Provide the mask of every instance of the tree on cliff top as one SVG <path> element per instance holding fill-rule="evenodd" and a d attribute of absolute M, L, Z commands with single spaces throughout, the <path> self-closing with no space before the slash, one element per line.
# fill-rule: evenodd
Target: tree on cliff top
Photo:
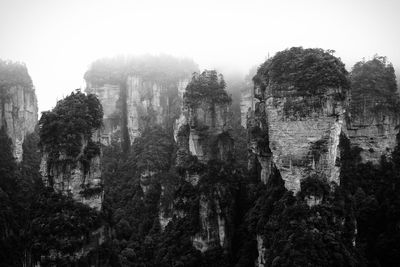
<path fill-rule="evenodd" d="M 387 61 L 386 57 L 379 56 L 375 55 L 373 59 L 368 61 L 361 61 L 356 63 L 353 67 L 351 74 L 351 82 L 352 98 L 358 98 L 364 96 L 381 97 L 389 99 L 396 95 L 397 97 L 397 83 L 396 78 L 395 71 L 392 64 Z"/>
<path fill-rule="evenodd" d="M 318 48 L 303 49 L 302 47 L 294 47 L 278 52 L 275 56 L 269 59 L 258 68 L 257 73 L 254 77 L 253 80 L 256 85 L 260 85 L 263 90 L 270 85 L 276 85 L 293 86 L 298 92 L 307 93 L 314 93 L 319 90 L 329 87 L 340 87 L 344 89 L 349 89 L 349 82 L 347 76 L 347 72 L 344 65 L 339 58 L 335 57 L 332 50 L 325 50 Z"/>
<path fill-rule="evenodd" d="M 0 59 L 0 91 L 2 91 L 9 88 L 10 87 L 14 86 L 19 85 L 31 88 L 32 86 L 32 82 L 31 78 L 28 73 L 28 71 L 26 67 L 23 63 L 8 61 L 4 61 Z"/>
<path fill-rule="evenodd" d="M 93 131 L 100 128 L 102 125 L 103 112 L 101 104 L 95 95 L 91 94 L 86 95 L 78 90 L 64 99 L 59 101 L 54 109 L 50 111 L 43 112 L 42 116 L 39 122 L 40 133 L 40 146 L 42 150 L 49 153 L 49 159 L 54 160 L 58 159 L 59 155 L 63 153 L 68 157 L 76 158 L 80 154 L 82 145 L 82 139 L 89 140 L 88 148 L 94 150 L 97 155 L 99 151 L 90 141 L 91 136 Z M 84 151 L 89 153 L 93 151 Z"/>
<path fill-rule="evenodd" d="M 216 70 L 205 70 L 200 74 L 194 73 L 191 81 L 186 88 L 184 96 L 185 105 L 192 107 L 199 105 L 203 101 L 213 105 L 216 104 L 223 104 L 231 102 L 231 98 L 225 90 L 226 84 L 222 74 L 218 74 Z"/>

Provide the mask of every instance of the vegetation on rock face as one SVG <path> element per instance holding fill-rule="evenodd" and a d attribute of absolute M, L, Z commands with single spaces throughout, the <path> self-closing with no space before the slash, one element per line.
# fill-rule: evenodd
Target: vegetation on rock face
<path fill-rule="evenodd" d="M 28 71 L 25 65 L 21 63 L 9 61 L 4 61 L 0 59 L 0 93 L 7 89 L 13 86 L 19 86 L 17 85 L 23 86 L 27 88 L 32 88 L 32 81 L 28 73 Z"/>
<path fill-rule="evenodd" d="M 78 259 L 75 254 L 84 246 L 88 245 L 90 233 L 98 228 L 101 219 L 97 212 L 73 200 L 69 197 L 54 192 L 50 189 L 43 186 L 39 172 L 40 156 L 37 145 L 39 139 L 36 131 L 25 138 L 23 145 L 23 160 L 18 166 L 12 156 L 11 141 L 3 128 L 0 132 L 0 148 L 1 152 L 0 163 L 0 262 L 2 266 L 32 266 L 40 262 L 42 266 L 70 266 L 76 264 L 82 264 L 89 267 L 88 255 L 83 255 Z"/>
<path fill-rule="evenodd" d="M 341 137 L 341 184 L 345 189 L 348 196 L 352 201 L 354 208 L 354 213 L 357 223 L 357 233 L 355 241 L 357 248 L 366 259 L 369 266 L 398 266 L 400 262 L 400 246 L 397 244 L 400 239 L 400 231 L 398 227 L 400 220 L 400 177 L 400 140 L 398 135 L 397 145 L 389 159 L 382 158 L 380 165 L 374 165 L 370 163 L 362 163 L 360 157 L 358 148 L 351 148 L 349 141 L 343 134 Z"/>
<path fill-rule="evenodd" d="M 64 156 L 66 160 L 70 160 L 75 161 L 80 160 L 84 165 L 93 157 L 100 154 L 100 149 L 99 145 L 90 140 L 93 132 L 101 127 L 103 115 L 102 107 L 96 96 L 91 94 L 86 95 L 78 90 L 64 99 L 59 101 L 56 106 L 52 111 L 43 112 L 42 116 L 39 122 L 40 134 L 40 146 L 43 152 L 48 153 L 48 161 L 49 167 L 54 163 L 60 160 L 60 156 Z M 88 142 L 85 150 L 81 152 L 84 142 Z"/>
<path fill-rule="evenodd" d="M 286 90 L 292 86 L 296 90 L 302 94 L 313 94 L 318 91 L 331 87 L 346 89 L 350 88 L 347 76 L 347 72 L 344 65 L 339 58 L 335 57 L 332 50 L 314 49 L 304 49 L 301 47 L 292 47 L 292 48 L 281 51 L 261 65 L 253 79 L 254 83 L 259 86 L 264 91 L 267 86 L 273 86 L 274 89 L 279 89 Z"/>
<path fill-rule="evenodd" d="M 193 107 L 197 107 L 203 102 L 211 105 L 222 104 L 228 104 L 232 101 L 230 97 L 225 90 L 226 84 L 222 75 L 223 74 L 219 74 L 214 70 L 205 70 L 200 74 L 194 73 L 190 82 L 186 88 L 186 91 L 184 95 L 184 101 L 186 106 Z"/>

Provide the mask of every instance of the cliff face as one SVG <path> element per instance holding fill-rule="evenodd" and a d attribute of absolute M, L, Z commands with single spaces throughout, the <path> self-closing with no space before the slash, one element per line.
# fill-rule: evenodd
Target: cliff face
<path fill-rule="evenodd" d="M 86 91 L 97 95 L 104 108 L 104 126 L 101 131 L 102 144 L 110 144 L 111 140 L 120 141 L 126 146 L 133 143 L 136 137 L 140 136 L 145 127 L 151 125 L 159 125 L 171 132 L 174 122 L 180 115 L 183 93 L 193 72 L 197 70 L 196 64 L 189 60 L 182 60 L 166 56 L 143 56 L 139 57 L 113 58 L 96 60 L 85 74 L 85 78 L 87 86 Z"/>
<path fill-rule="evenodd" d="M 297 96 L 295 91 L 286 90 L 281 92 L 275 92 L 271 88 L 267 88 L 265 95 L 265 105 L 262 100 L 256 104 L 256 109 L 265 109 L 267 116 L 269 143 L 272 154 L 273 161 L 279 170 L 287 188 L 296 192 L 300 187 L 300 180 L 315 175 L 330 182 L 334 182 L 339 184 L 338 149 L 339 141 L 339 137 L 342 130 L 346 105 L 345 98 L 346 92 L 338 88 L 330 88 L 324 92 L 317 93 L 311 96 Z"/>
<path fill-rule="evenodd" d="M 195 204 L 198 208 L 198 214 L 183 213 L 179 216 L 198 216 L 199 222 L 198 231 L 192 238 L 193 246 L 202 252 L 219 246 L 225 250 L 229 249 L 231 240 L 228 224 L 233 215 L 229 209 L 234 203 L 234 198 L 229 184 L 225 184 L 219 181 L 218 175 L 212 176 L 208 173 L 209 168 L 224 169 L 219 164 L 214 167 L 209 166 L 210 162 L 227 162 L 232 158 L 233 140 L 229 133 L 230 128 L 229 113 L 230 101 L 224 89 L 223 80 L 217 80 L 217 72 L 205 72 L 193 78 L 184 95 L 183 104 L 181 115 L 175 125 L 175 138 L 177 145 L 177 154 L 176 163 L 185 182 L 192 190 Z M 198 87 L 197 81 L 204 79 L 204 83 L 213 79 L 209 77 L 215 78 L 215 85 L 221 86 L 221 102 L 209 101 L 214 98 L 212 90 L 209 97 L 205 93 L 209 87 L 203 88 Z M 165 217 L 165 212 L 160 212 L 160 221 L 162 225 L 171 220 Z"/>
<path fill-rule="evenodd" d="M 101 181 L 100 158 L 101 153 L 100 146 L 100 140 L 98 131 L 102 124 L 103 111 L 99 101 L 94 95 L 85 95 L 78 90 L 59 102 L 52 111 L 43 112 L 42 116 L 39 123 L 40 135 L 40 146 L 43 154 L 40 169 L 44 183 L 57 191 L 71 196 L 76 200 L 98 210 L 101 209 L 103 191 Z"/>
<path fill-rule="evenodd" d="M 92 157 L 86 162 L 82 162 L 76 157 L 69 156 L 64 153 L 60 154 L 55 162 L 50 163 L 49 158 L 49 153 L 45 152 L 43 155 L 40 167 L 40 171 L 43 178 L 44 183 L 57 191 L 65 194 L 69 194 L 77 201 L 87 205 L 93 209 L 100 210 L 102 205 L 103 193 L 101 182 L 100 155 L 96 155 Z M 82 138 L 80 149 L 82 155 L 87 150 L 89 141 Z M 100 141 L 96 134 L 91 139 L 92 142 L 98 142 Z"/>
<path fill-rule="evenodd" d="M 31 80 L 25 66 L 15 63 L 5 63 L 1 60 L 0 65 L 0 113 L 1 117 L 0 122 L 0 127 L 6 127 L 8 134 L 12 140 L 13 144 L 13 154 L 19 163 L 22 159 L 22 146 L 25 136 L 30 133 L 33 132 L 38 120 L 38 111 L 36 94 L 33 88 Z"/>
<path fill-rule="evenodd" d="M 376 165 L 380 162 L 381 156 L 389 157 L 397 143 L 396 138 L 398 131 L 398 127 L 400 124 L 400 116 L 397 111 L 386 108 L 378 108 L 385 104 L 385 100 L 378 97 L 374 97 L 366 95 L 362 96 L 354 96 L 352 99 L 346 122 L 347 135 L 353 148 L 360 149 L 360 153 L 361 159 L 364 163 L 369 161 Z M 393 98 L 397 98 L 397 96 L 393 96 Z"/>
<path fill-rule="evenodd" d="M 168 85 L 154 80 L 146 80 L 139 76 L 132 75 L 127 77 L 122 84 L 105 84 L 100 86 L 88 82 L 87 87 L 87 92 L 95 94 L 98 96 L 104 109 L 104 117 L 103 119 L 104 127 L 101 131 L 101 139 L 103 144 L 110 144 L 111 140 L 121 140 L 122 130 L 125 126 L 132 144 L 136 137 L 140 136 L 141 132 L 148 121 L 168 128 L 177 115 L 178 117 L 182 98 L 182 91 L 188 83 L 188 79 L 181 79 Z M 123 113 L 126 113 L 126 123 L 122 119 Z M 121 91 L 126 90 L 126 92 Z"/>

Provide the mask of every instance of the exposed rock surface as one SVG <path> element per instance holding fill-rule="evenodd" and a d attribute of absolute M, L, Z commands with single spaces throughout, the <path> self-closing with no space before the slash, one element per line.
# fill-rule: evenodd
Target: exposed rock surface
<path fill-rule="evenodd" d="M 71 195 L 75 200 L 87 205 L 100 211 L 102 205 L 103 193 L 101 182 L 100 155 L 97 155 L 90 159 L 88 164 L 89 168 L 88 168 L 80 161 L 76 158 L 69 157 L 65 155 L 61 154 L 58 159 L 57 163 L 49 164 L 49 155 L 45 152 L 41 162 L 40 171 L 46 185 L 53 187 L 56 191 Z M 82 140 L 81 152 L 83 152 L 87 146 L 89 140 Z M 92 141 L 99 142 L 97 135 L 93 135 Z"/>
<path fill-rule="evenodd" d="M 200 223 L 198 231 L 192 238 L 193 246 L 202 252 L 218 246 L 225 250 L 229 250 L 231 239 L 228 224 L 233 215 L 228 209 L 234 200 L 226 184 L 219 183 L 217 177 L 208 177 L 208 179 L 214 179 L 215 184 L 209 188 L 207 183 L 203 185 L 202 181 L 207 175 L 205 172 L 206 164 L 210 161 L 226 162 L 230 160 L 232 156 L 233 146 L 233 140 L 229 133 L 231 127 L 229 119 L 230 113 L 230 101 L 224 89 L 221 85 L 221 99 L 226 99 L 219 102 L 210 101 L 213 97 L 207 97 L 205 92 L 208 88 L 201 89 L 197 88 L 193 90 L 199 90 L 194 96 L 203 95 L 193 103 L 189 93 L 184 95 L 182 111 L 180 118 L 176 121 L 174 135 L 177 145 L 177 150 L 176 165 L 181 169 L 184 180 L 189 184 L 196 196 L 199 209 L 198 214 Z M 195 83 L 197 79 L 203 79 L 207 80 L 210 76 L 217 77 L 216 73 L 206 71 L 199 76 L 191 81 Z M 161 225 L 170 220 L 160 215 L 160 221 Z M 181 216 L 194 216 L 187 214 L 181 214 Z M 227 98 L 224 98 L 224 93 Z"/>
<path fill-rule="evenodd" d="M 246 128 L 247 124 L 247 118 L 249 114 L 253 109 L 254 111 L 254 98 L 253 94 L 252 83 L 248 82 L 247 84 L 246 82 L 246 87 L 241 90 L 240 106 L 241 114 L 241 125 Z"/>
<path fill-rule="evenodd" d="M 378 97 L 366 96 L 356 96 L 352 98 L 351 103 L 346 122 L 347 135 L 353 148 L 359 148 L 361 159 L 365 162 L 369 161 L 375 164 L 379 163 L 382 155 L 383 156 L 389 157 L 396 144 L 396 137 L 399 131 L 398 128 L 400 124 L 400 114 L 395 111 L 386 108 L 378 109 L 380 105 L 384 104 L 385 100 Z M 395 99 L 397 96 L 393 96 Z"/>
<path fill-rule="evenodd" d="M 12 140 L 13 144 L 13 154 L 18 162 L 22 160 L 22 153 L 23 155 L 22 146 L 23 142 L 26 135 L 33 132 L 38 120 L 38 110 L 36 94 L 30 81 L 29 83 L 17 82 L 13 83 L 9 86 L 5 85 L 1 86 L 4 81 L 0 81 L 0 117 L 1 115 L 0 123 L 0 127 L 5 126 L 8 134 Z M 27 78 L 30 80 L 29 75 Z"/>
<path fill-rule="evenodd" d="M 265 102 L 261 101 L 256 104 L 256 109 L 265 109 L 266 111 L 268 125 L 269 145 L 273 156 L 273 160 L 285 182 L 285 186 L 290 190 L 297 191 L 300 187 L 300 180 L 315 175 L 331 182 L 339 183 L 339 169 L 338 165 L 339 145 L 339 137 L 342 130 L 346 105 L 345 97 L 346 93 L 339 88 L 330 88 L 324 92 L 319 93 L 309 96 L 298 96 L 295 91 L 289 91 L 276 92 L 271 88 L 267 88 L 265 95 Z"/>
<path fill-rule="evenodd" d="M 166 127 L 173 121 L 177 111 L 179 112 L 181 101 L 182 89 L 188 84 L 188 79 L 177 80 L 171 87 L 157 81 L 146 80 L 139 76 L 132 75 L 127 77 L 123 85 L 126 89 L 126 97 L 121 97 L 121 90 L 123 90 L 120 84 L 109 84 L 99 85 L 93 84 L 88 81 L 86 91 L 97 95 L 104 109 L 104 127 L 101 132 L 102 144 L 109 144 L 114 137 L 117 140 L 121 140 L 122 118 L 123 112 L 127 112 L 127 118 L 126 125 L 129 135 L 130 142 L 133 143 L 134 139 L 141 135 L 141 130 L 146 122 L 144 117 L 148 116 L 152 122 Z M 126 111 L 122 111 L 123 101 L 125 101 Z"/>

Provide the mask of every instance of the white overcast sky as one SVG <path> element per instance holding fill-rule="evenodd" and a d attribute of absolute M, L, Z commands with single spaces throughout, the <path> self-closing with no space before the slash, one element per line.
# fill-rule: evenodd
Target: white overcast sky
<path fill-rule="evenodd" d="M 398 70 L 400 66 L 400 0 L 246 0 L 242 1 L 202 0 L 193 1 L 189 0 L 136 0 L 109 0 L 0 0 L 0 58 L 25 62 L 35 85 L 41 111 L 52 108 L 58 99 L 68 94 L 74 89 L 84 86 L 83 75 L 90 63 L 97 58 L 119 54 L 168 54 L 180 57 L 190 57 L 198 63 L 201 69 L 208 68 L 215 68 L 244 73 L 253 65 L 262 63 L 269 53 L 271 57 L 275 52 L 294 46 L 313 47 L 336 50 L 336 56 L 341 57 L 349 71 L 353 64 L 363 58 L 369 59 L 375 54 L 387 56 Z"/>

